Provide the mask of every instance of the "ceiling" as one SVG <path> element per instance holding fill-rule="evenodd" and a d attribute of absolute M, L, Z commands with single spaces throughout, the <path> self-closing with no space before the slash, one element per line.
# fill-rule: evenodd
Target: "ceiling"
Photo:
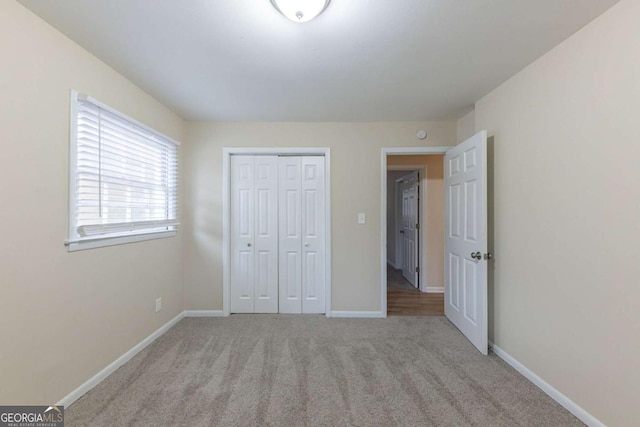
<path fill-rule="evenodd" d="M 618 0 L 410 0 L 381 1 L 361 0 L 333 0 L 327 10 L 313 21 L 303 24 L 290 22 L 276 11 L 268 0 L 19 0 L 28 8 L 186 119 L 226 121 L 377 121 L 455 119 L 469 111 L 473 103 L 613 5 Z"/>

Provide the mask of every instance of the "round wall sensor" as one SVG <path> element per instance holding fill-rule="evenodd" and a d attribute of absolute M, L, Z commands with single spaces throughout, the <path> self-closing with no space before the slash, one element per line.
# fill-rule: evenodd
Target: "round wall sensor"
<path fill-rule="evenodd" d="M 424 130 L 419 130 L 416 135 L 417 137 L 418 138 L 422 140 L 426 139 L 427 135 L 426 131 Z"/>

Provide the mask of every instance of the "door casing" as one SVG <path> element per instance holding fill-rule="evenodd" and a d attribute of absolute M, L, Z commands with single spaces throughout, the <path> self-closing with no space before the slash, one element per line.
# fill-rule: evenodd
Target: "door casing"
<path fill-rule="evenodd" d="M 387 156 L 392 155 L 420 155 L 439 154 L 443 155 L 453 146 L 438 146 L 436 147 L 383 147 L 381 150 L 381 199 L 380 207 L 381 223 L 381 268 L 380 272 L 381 306 L 380 317 L 387 318 L 387 225 L 387 217 L 386 213 L 387 205 Z M 424 277 L 421 273 L 420 282 L 424 284 Z M 421 189 L 426 186 L 421 185 Z"/>
<path fill-rule="evenodd" d="M 330 154 L 330 149 L 326 147 L 301 148 L 295 147 L 285 148 L 223 147 L 223 174 L 223 249 L 223 316 L 230 316 L 230 284 L 231 268 L 230 264 L 231 244 L 230 218 L 231 214 L 231 193 L 230 188 L 231 180 L 230 171 L 231 155 L 265 155 L 324 156 L 325 160 L 325 302 L 326 316 L 331 318 L 331 233 Z"/>

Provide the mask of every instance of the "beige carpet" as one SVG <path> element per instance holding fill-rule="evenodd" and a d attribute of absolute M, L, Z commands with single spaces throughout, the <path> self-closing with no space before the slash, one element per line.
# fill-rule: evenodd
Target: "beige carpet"
<path fill-rule="evenodd" d="M 494 355 L 482 357 L 444 317 L 400 317 L 384 319 L 329 319 L 319 316 L 269 315 L 234 315 L 228 318 L 185 319 L 66 410 L 66 426 L 182 426 L 522 426 L 565 426 L 582 425 L 579 421 Z"/>

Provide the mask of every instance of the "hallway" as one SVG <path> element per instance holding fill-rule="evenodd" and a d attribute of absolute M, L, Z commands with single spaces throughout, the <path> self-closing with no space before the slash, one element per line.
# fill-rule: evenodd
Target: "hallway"
<path fill-rule="evenodd" d="M 444 294 L 440 293 L 425 293 L 420 291 L 411 285 L 402 275 L 402 271 L 393 269 L 389 264 L 387 267 L 387 314 L 390 316 L 440 316 L 444 315 Z"/>

